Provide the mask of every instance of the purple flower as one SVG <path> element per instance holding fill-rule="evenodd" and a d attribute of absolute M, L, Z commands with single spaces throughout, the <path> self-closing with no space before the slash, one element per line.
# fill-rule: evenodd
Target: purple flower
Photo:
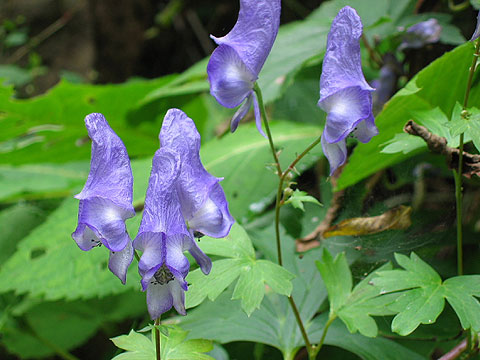
<path fill-rule="evenodd" d="M 475 30 L 470 41 L 475 41 L 476 39 L 480 37 L 480 10 L 479 13 L 477 15 L 477 22 Z"/>
<path fill-rule="evenodd" d="M 129 158 L 125 147 L 120 138 L 115 134 L 102 114 L 94 113 L 86 116 L 85 121 L 89 136 L 92 140 L 92 153 L 90 170 L 87 181 L 82 191 L 74 197 L 80 200 L 78 219 L 78 225 L 72 236 L 82 250 L 87 251 L 102 244 L 110 250 L 109 268 L 125 285 L 127 269 L 133 258 L 133 250 L 130 238 L 126 230 L 125 219 L 135 216 L 135 212 L 132 205 L 133 179 Z"/>
<path fill-rule="evenodd" d="M 408 48 L 420 48 L 427 44 L 436 43 L 440 38 L 442 28 L 437 19 L 431 18 L 431 19 L 416 24 L 408 28 L 399 47 L 400 50 Z"/>
<path fill-rule="evenodd" d="M 217 178 L 208 173 L 201 163 L 199 152 L 200 148 L 200 136 L 193 121 L 182 111 L 178 109 L 170 109 L 164 118 L 160 135 L 161 147 L 174 149 L 179 154 L 181 165 L 180 175 L 177 182 L 177 189 L 182 213 L 192 235 L 196 233 L 205 234 L 212 237 L 221 238 L 227 236 L 234 221 L 228 209 L 228 205 L 222 188 L 219 183 L 224 178 Z"/>
<path fill-rule="evenodd" d="M 147 304 L 149 313 L 152 319 L 156 319 L 173 306 L 181 314 L 185 316 L 184 293 L 188 288 L 185 278 L 189 270 L 189 263 L 183 252 L 188 250 L 199 264 L 204 273 L 208 274 L 211 268 L 211 261 L 198 247 L 187 228 L 181 211 L 179 195 L 177 191 L 177 183 L 181 174 L 181 156 L 172 149 L 165 147 L 158 150 L 154 157 L 145 202 L 145 206 L 139 232 L 133 243 L 134 248 L 143 252 L 139 262 L 139 271 L 142 278 L 142 289 L 147 291 Z"/>
<path fill-rule="evenodd" d="M 234 27 L 226 36 L 219 38 L 211 36 L 214 41 L 219 45 L 212 54 L 207 67 L 207 71 L 210 84 L 210 92 L 222 106 L 229 108 L 235 108 L 247 99 L 234 115 L 231 124 L 231 131 L 234 132 L 238 126 L 239 122 L 248 112 L 253 102 L 257 128 L 260 133 L 265 136 L 261 126 L 261 117 L 257 98 L 253 90 L 254 85 L 272 47 L 279 28 L 281 5 L 281 0 L 240 0 L 240 10 L 237 22 Z"/>
<path fill-rule="evenodd" d="M 322 73 L 320 81 L 320 99 L 317 105 L 327 113 L 326 122 L 321 141 L 324 154 L 330 162 L 330 175 L 341 165 L 345 163 L 347 154 L 346 145 L 346 138 L 349 134 L 353 134 L 362 142 L 367 142 L 378 133 L 372 112 L 372 99 L 371 92 L 375 90 L 367 84 L 362 71 L 359 40 L 362 34 L 362 26 L 361 19 L 353 8 L 346 5 L 337 15 L 333 21 L 327 40 L 327 48 L 323 63 Z"/>

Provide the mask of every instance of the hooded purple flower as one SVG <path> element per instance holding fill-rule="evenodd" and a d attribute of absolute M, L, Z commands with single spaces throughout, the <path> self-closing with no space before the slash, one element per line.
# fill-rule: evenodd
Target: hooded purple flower
<path fill-rule="evenodd" d="M 475 30 L 470 41 L 475 41 L 476 39 L 480 37 L 480 10 L 479 13 L 477 15 L 477 22 Z"/>
<path fill-rule="evenodd" d="M 133 179 L 129 158 L 125 147 L 120 138 L 115 134 L 102 114 L 94 113 L 86 116 L 85 121 L 89 136 L 92 140 L 92 151 L 90 170 L 87 181 L 82 191 L 74 197 L 80 200 L 78 219 L 78 225 L 72 236 L 82 250 L 87 251 L 102 244 L 110 250 L 109 268 L 125 285 L 127 269 L 133 258 L 133 250 L 130 238 L 126 230 L 125 219 L 135 216 L 135 212 L 132 205 Z"/>
<path fill-rule="evenodd" d="M 408 28 L 399 47 L 400 50 L 408 48 L 412 48 L 417 49 L 422 47 L 427 44 L 436 43 L 440 38 L 442 28 L 437 19 L 431 17 L 431 19 L 416 24 Z"/>
<path fill-rule="evenodd" d="M 226 36 L 219 38 L 211 36 L 214 41 L 219 45 L 212 54 L 207 67 L 207 71 L 210 84 L 210 92 L 222 106 L 229 108 L 236 107 L 246 100 L 234 115 L 231 124 L 231 131 L 234 132 L 238 126 L 239 122 L 248 112 L 253 102 L 257 128 L 260 133 L 265 136 L 261 126 L 261 117 L 257 98 L 253 90 L 254 85 L 272 47 L 279 29 L 281 6 L 281 0 L 240 0 L 240 10 L 237 22 L 234 27 Z"/>
<path fill-rule="evenodd" d="M 181 314 L 185 316 L 184 293 L 188 288 L 185 278 L 189 270 L 189 263 L 183 252 L 188 250 L 195 259 L 204 273 L 209 274 L 211 267 L 211 260 L 200 250 L 186 227 L 180 206 L 180 199 L 176 187 L 181 171 L 181 157 L 171 148 L 161 148 L 155 153 L 145 201 L 145 205 L 142 220 L 138 234 L 133 243 L 135 249 L 142 251 L 142 255 L 139 262 L 139 271 L 142 278 L 142 289 L 147 291 L 147 304 L 149 313 L 152 319 L 156 319 L 173 306 Z"/>
<path fill-rule="evenodd" d="M 357 137 L 360 141 L 365 143 L 378 133 L 372 112 L 372 99 L 371 92 L 375 90 L 367 84 L 362 71 L 359 40 L 362 34 L 362 26 L 361 19 L 353 8 L 346 6 L 336 15 L 328 35 L 326 52 L 323 63 L 322 73 L 320 81 L 320 99 L 317 105 L 327 113 L 326 122 L 321 141 L 324 154 L 330 162 L 330 175 L 341 165 L 345 163 L 347 154 L 346 143 L 346 138 L 350 133 Z"/>
<path fill-rule="evenodd" d="M 221 238 L 227 236 L 234 221 L 228 209 L 228 205 L 222 188 L 219 183 L 223 178 L 217 178 L 208 173 L 201 163 L 199 152 L 200 148 L 200 136 L 193 121 L 182 111 L 178 109 L 170 109 L 165 116 L 160 134 L 161 147 L 174 149 L 179 154 L 181 163 L 180 175 L 177 182 L 177 189 L 182 213 L 188 225 L 191 234 L 198 233 L 205 234 L 212 237 Z"/>

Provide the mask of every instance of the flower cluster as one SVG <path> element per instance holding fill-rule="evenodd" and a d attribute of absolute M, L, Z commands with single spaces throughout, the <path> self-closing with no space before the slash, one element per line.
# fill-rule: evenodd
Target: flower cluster
<path fill-rule="evenodd" d="M 193 237 L 204 234 L 214 237 L 226 237 L 234 221 L 230 214 L 224 192 L 219 184 L 221 180 L 209 174 L 202 165 L 199 155 L 200 137 L 193 121 L 178 109 L 171 109 L 166 114 L 160 134 L 161 147 L 154 156 L 140 229 L 133 245 L 125 227 L 125 220 L 135 214 L 132 205 L 133 179 L 128 156 L 124 145 L 101 114 L 89 114 L 85 120 L 92 143 L 91 169 L 84 189 L 76 196 L 80 201 L 78 226 L 72 236 L 82 250 L 86 251 L 103 243 L 110 251 L 109 269 L 125 283 L 127 269 L 133 258 L 133 248 L 143 252 L 139 262 L 139 271 L 142 278 L 142 289 L 147 292 L 148 311 L 154 320 L 173 306 L 181 314 L 185 314 L 184 293 L 187 289 L 185 278 L 189 270 L 189 263 L 183 251 L 189 251 L 205 274 L 209 273 L 212 265 L 210 260 L 197 245 Z"/>
<path fill-rule="evenodd" d="M 231 122 L 231 132 L 235 131 L 241 119 L 247 114 L 253 103 L 257 129 L 265 137 L 261 124 L 261 119 L 258 101 L 253 90 L 255 83 L 272 47 L 279 29 L 281 6 L 281 0 L 241 0 L 238 19 L 234 27 L 226 36 L 219 38 L 211 36 L 214 41 L 219 45 L 212 54 L 207 67 L 208 78 L 210 83 L 210 92 L 223 107 L 233 108 L 243 104 L 234 115 Z"/>

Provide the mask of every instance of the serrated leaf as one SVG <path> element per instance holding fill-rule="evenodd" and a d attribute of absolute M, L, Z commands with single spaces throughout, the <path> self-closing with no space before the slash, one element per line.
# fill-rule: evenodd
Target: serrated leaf
<path fill-rule="evenodd" d="M 118 294 L 132 288 L 139 289 L 139 278 L 138 273 L 134 266 L 130 267 L 127 278 L 127 285 L 123 286 L 120 281 L 107 269 L 108 251 L 104 248 L 95 248 L 88 252 L 81 251 L 70 236 L 76 227 L 78 208 L 78 200 L 69 197 L 52 213 L 44 223 L 36 228 L 18 244 L 18 250 L 3 265 L 0 271 L 0 292 L 14 291 L 18 294 L 27 293 L 31 296 L 43 297 L 47 300 L 88 298 L 101 297 L 112 294 Z M 139 215 L 128 221 L 127 226 L 131 224 L 138 229 Z"/>
<path fill-rule="evenodd" d="M 388 307 L 397 314 L 392 323 L 392 330 L 403 336 L 410 334 L 421 324 L 433 324 L 444 308 L 445 299 L 450 303 L 457 314 L 464 329 L 472 328 L 475 332 L 480 330 L 480 304 L 476 297 L 480 297 L 479 285 L 480 275 L 458 276 L 448 279 L 443 283 L 438 273 L 414 253 L 409 257 L 395 253 L 396 261 L 406 270 L 377 271 L 378 276 L 371 281 L 375 286 L 379 287 L 384 294 L 397 293 L 401 295 Z"/>
<path fill-rule="evenodd" d="M 169 326 L 169 337 L 160 333 L 161 355 L 162 360 L 213 360 L 213 358 L 203 353 L 213 350 L 213 346 L 212 341 L 200 339 L 188 340 L 184 341 L 188 333 L 177 326 Z M 131 330 L 129 334 L 116 337 L 111 339 L 116 346 L 127 351 L 114 357 L 112 360 L 154 360 L 156 357 L 155 350 L 155 346 L 151 339 L 141 334 Z"/>
<path fill-rule="evenodd" d="M 290 204 L 295 208 L 305 211 L 304 207 L 303 202 L 308 202 L 316 204 L 320 206 L 322 206 L 322 205 L 317 199 L 312 196 L 308 195 L 305 191 L 301 191 L 297 189 L 293 192 L 293 193 L 288 199 L 285 203 L 286 204 Z"/>
<path fill-rule="evenodd" d="M 457 101 L 453 112 L 451 121 L 446 124 L 450 131 L 451 135 L 457 137 L 464 132 L 465 138 L 465 142 L 472 140 L 477 150 L 480 149 L 480 110 L 474 107 L 467 110 L 467 116 L 462 116 L 462 107 Z"/>
<path fill-rule="evenodd" d="M 298 327 L 295 323 L 295 317 L 285 297 L 271 292 L 267 293 L 259 309 L 249 317 L 240 309 L 237 302 L 231 300 L 232 289 L 223 293 L 213 302 L 205 302 L 197 308 L 190 311 L 188 316 L 178 318 L 183 328 L 191 330 L 190 336 L 200 336 L 223 343 L 228 343 L 236 341 L 247 341 L 266 344 L 276 347 L 282 352 L 285 359 L 292 359 L 304 343 Z M 296 275 L 292 296 L 295 300 L 311 341 L 317 344 L 320 339 L 327 319 L 326 313 L 314 318 L 327 295 L 319 273 L 311 264 L 320 257 L 321 249 L 314 249 L 304 254 L 301 259 L 294 254 L 293 239 L 282 233 L 282 244 L 285 266 Z M 325 344 L 336 346 L 347 350 L 367 360 L 376 360 L 380 359 L 393 360 L 423 360 L 421 356 L 394 341 L 383 338 L 368 338 L 359 334 L 351 334 L 340 321 L 335 320 L 330 327 L 325 340 Z M 262 251 L 269 253 L 266 249 L 273 244 L 266 243 L 263 239 L 269 239 L 274 232 L 262 233 L 262 240 L 254 244 L 263 244 Z M 338 249 L 338 244 L 334 244 L 333 248 Z"/>
<path fill-rule="evenodd" d="M 231 299 L 240 299 L 242 308 L 249 317 L 255 309 L 259 308 L 265 294 L 267 285 L 275 292 L 289 296 L 292 290 L 291 280 L 295 277 L 284 268 L 267 260 L 256 260 L 255 255 L 251 241 L 247 234 L 240 225 L 234 224 L 228 236 L 223 239 L 218 239 L 203 237 L 199 246 L 207 253 L 213 255 L 227 256 L 230 258 L 214 261 L 211 272 L 208 276 L 204 276 L 199 269 L 193 271 L 187 277 L 187 281 L 191 284 L 186 295 L 186 308 L 198 305 L 207 297 L 213 301 L 233 282 L 238 279 Z"/>
<path fill-rule="evenodd" d="M 375 321 L 371 316 L 389 315 L 393 312 L 386 307 L 395 300 L 396 295 L 390 296 L 381 296 L 381 290 L 370 283 L 371 279 L 375 276 L 374 272 L 357 284 L 352 291 L 352 276 L 344 253 L 338 254 L 334 260 L 328 251 L 324 249 L 322 257 L 322 261 L 315 261 L 327 289 L 330 306 L 330 317 L 339 317 L 347 326 L 351 333 L 358 331 L 365 336 L 373 337 L 377 336 L 378 328 Z M 388 263 L 380 269 L 386 269 L 392 267 Z"/>

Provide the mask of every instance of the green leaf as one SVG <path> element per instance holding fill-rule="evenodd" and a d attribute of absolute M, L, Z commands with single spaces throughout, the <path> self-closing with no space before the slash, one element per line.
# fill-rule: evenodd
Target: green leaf
<path fill-rule="evenodd" d="M 377 336 L 378 328 L 375 321 L 370 315 L 380 316 L 394 314 L 386 306 L 394 301 L 395 296 L 381 296 L 381 290 L 377 287 L 371 285 L 370 282 L 374 276 L 374 272 L 355 286 L 352 292 L 352 276 L 344 253 L 338 254 L 334 260 L 328 251 L 324 249 L 322 257 L 322 261 L 316 261 L 316 265 L 320 272 L 327 288 L 330 306 L 330 317 L 334 317 L 338 316 L 347 326 L 351 333 L 358 331 L 364 336 L 373 337 Z M 380 269 L 386 269 L 391 266 L 385 265 Z"/>
<path fill-rule="evenodd" d="M 70 191 L 74 188 L 77 187 L 85 182 L 88 174 L 88 163 L 74 163 L 62 165 L 50 164 L 26 165 L 16 167 L 10 166 L 0 166 L 0 200 L 24 193 L 42 193 L 66 195 L 70 195 Z"/>
<path fill-rule="evenodd" d="M 447 53 L 422 70 L 407 84 L 406 88 L 400 91 L 385 105 L 383 111 L 376 117 L 376 123 L 380 133 L 367 144 L 359 144 L 354 151 L 342 173 L 338 183 L 338 189 L 345 188 L 380 170 L 405 160 L 418 153 L 418 152 L 388 154 L 380 153 L 380 145 L 384 144 L 402 131 L 404 124 L 413 117 L 411 112 L 430 110 L 438 108 L 446 115 L 447 119 L 450 118 L 456 102 L 463 99 L 467 80 L 466 73 L 470 65 L 474 50 L 474 45 L 469 42 Z M 474 84 L 470 93 L 470 100 L 472 104 L 480 101 L 480 86 Z M 443 74 L 439 79 L 438 74 Z M 426 146 L 423 151 L 427 151 Z"/>
<path fill-rule="evenodd" d="M 127 285 L 123 286 L 120 281 L 107 269 L 108 251 L 104 248 L 95 248 L 88 252 L 81 251 L 71 237 L 71 233 L 75 230 L 77 220 L 78 200 L 69 197 L 52 213 L 44 223 L 36 228 L 18 244 L 18 250 L 5 262 L 0 270 L 0 292 L 14 291 L 18 294 L 27 293 L 31 296 L 43 297 L 47 300 L 88 298 L 99 297 L 124 292 L 131 288 L 139 289 L 139 276 L 134 266 L 130 267 L 127 278 Z M 138 215 L 127 222 L 127 228 L 138 228 L 140 216 Z"/>
<path fill-rule="evenodd" d="M 253 247 L 247 233 L 238 224 L 234 224 L 228 236 L 224 239 L 202 238 L 200 245 L 205 252 L 212 255 L 219 255 L 229 258 L 214 261 L 209 277 L 202 274 L 200 269 L 195 270 L 187 276 L 187 281 L 191 284 L 186 295 L 186 307 L 192 307 L 198 305 L 207 297 L 213 301 L 234 281 L 239 278 L 231 298 L 241 300 L 242 309 L 250 316 L 255 309 L 259 308 L 265 294 L 267 284 L 274 292 L 285 295 L 290 295 L 292 288 L 291 280 L 295 277 L 284 268 L 267 260 L 256 260 Z"/>
<path fill-rule="evenodd" d="M 28 163 L 57 162 L 55 163 L 90 159 L 90 144 L 83 120 L 86 115 L 93 112 L 102 112 L 114 130 L 122 139 L 128 150 L 130 157 L 142 157 L 151 156 L 158 147 L 158 134 L 163 115 L 170 107 L 180 107 L 199 123 L 201 118 L 208 118 L 203 97 L 189 95 L 179 92 L 173 98 L 167 90 L 158 100 L 141 106 L 140 102 L 150 92 L 167 86 L 178 77 L 174 74 L 153 80 L 131 81 L 123 84 L 110 85 L 72 84 L 62 81 L 47 93 L 34 98 L 22 100 L 13 99 L 13 89 L 0 86 L 0 107 L 2 111 L 0 115 L 0 124 L 2 128 L 0 135 L 0 151 L 10 156 L 0 158 L 0 162 L 16 165 Z"/>
<path fill-rule="evenodd" d="M 286 298 L 273 292 L 267 292 L 260 308 L 249 317 L 242 311 L 237 301 L 231 301 L 233 289 L 231 288 L 219 296 L 214 302 L 206 301 L 196 308 L 189 311 L 188 316 L 178 318 L 182 327 L 191 331 L 189 337 L 202 337 L 222 343 L 237 341 L 248 341 L 271 345 L 280 350 L 286 359 L 293 359 L 295 355 L 304 344 L 303 339 L 296 323 L 294 315 Z M 305 253 L 302 257 L 297 256 L 294 249 L 294 239 L 282 232 L 282 245 L 284 267 L 297 276 L 293 280 L 293 289 L 292 294 L 304 323 L 310 339 L 314 344 L 319 342 L 327 318 L 323 315 L 315 317 L 327 297 L 327 293 L 318 271 L 312 266 L 315 260 L 321 257 L 322 249 L 317 248 Z M 350 334 L 340 321 L 334 321 L 327 335 L 326 344 L 342 347 L 366 359 L 423 359 L 417 354 L 390 340 L 380 338 L 370 339 L 358 334 Z M 275 242 L 270 240 L 274 238 L 273 225 L 268 228 L 251 233 L 257 248 L 264 253 L 267 259 L 276 260 Z M 327 239 L 322 243 L 336 252 L 342 245 Z"/>
<path fill-rule="evenodd" d="M 396 260 L 405 270 L 399 270 L 377 271 L 378 277 L 372 279 L 372 283 L 381 289 L 382 294 L 401 292 L 399 297 L 388 307 L 397 314 L 392 323 L 392 330 L 403 336 L 410 334 L 421 324 L 433 324 L 444 308 L 445 298 L 450 303 L 457 314 L 464 329 L 472 328 L 475 332 L 480 330 L 480 304 L 476 297 L 480 297 L 480 275 L 459 276 L 448 279 L 442 283 L 440 276 L 414 253 L 409 257 L 399 254 L 395 254 Z"/>
<path fill-rule="evenodd" d="M 308 195 L 306 192 L 296 189 L 293 193 L 288 199 L 285 203 L 286 204 L 290 204 L 295 208 L 305 211 L 304 207 L 303 202 L 308 202 L 316 204 L 320 206 L 322 206 L 322 205 L 317 199 L 312 196 Z"/>
<path fill-rule="evenodd" d="M 162 333 L 160 334 L 161 354 L 161 358 L 165 360 L 213 360 L 213 358 L 203 353 L 213 350 L 213 345 L 211 341 L 200 339 L 189 340 L 185 341 L 188 332 L 183 330 L 177 326 L 169 326 L 168 337 Z M 116 346 L 127 351 L 113 358 L 115 360 L 153 360 L 156 358 L 155 351 L 155 346 L 151 339 L 141 334 L 131 330 L 128 335 L 122 335 L 111 339 Z"/>
<path fill-rule="evenodd" d="M 57 349 L 68 351 L 81 345 L 100 329 L 104 325 L 110 322 L 123 320 L 128 317 L 135 317 L 143 315 L 146 307 L 144 293 L 131 291 L 120 295 L 107 297 L 103 299 L 79 300 L 72 302 L 57 301 L 53 302 L 43 302 L 37 299 L 35 304 L 27 309 L 13 309 L 4 327 L 0 325 L 2 334 L 2 342 L 8 350 L 22 358 L 37 358 L 54 355 Z M 22 314 L 18 314 L 18 310 L 22 310 Z M 21 319 L 16 317 L 22 315 Z"/>
<path fill-rule="evenodd" d="M 3 229 L 0 233 L 0 268 L 13 253 L 15 252 L 18 242 L 45 219 L 46 215 L 45 211 L 32 205 L 23 203 L 19 203 L 0 212 L 0 229 Z"/>
<path fill-rule="evenodd" d="M 325 248 L 322 255 L 322 261 L 316 261 L 316 265 L 320 272 L 328 292 L 330 307 L 330 313 L 337 314 L 338 310 L 344 305 L 350 295 L 352 287 L 352 276 L 344 253 L 339 253 L 334 259 L 328 251 Z"/>
<path fill-rule="evenodd" d="M 480 149 L 480 110 L 474 107 L 467 110 L 466 114 L 462 117 L 462 107 L 457 101 L 457 103 L 452 114 L 452 120 L 446 124 L 450 131 L 451 135 L 458 138 L 458 135 L 464 133 L 465 137 L 465 142 L 472 140 L 477 150 Z"/>

